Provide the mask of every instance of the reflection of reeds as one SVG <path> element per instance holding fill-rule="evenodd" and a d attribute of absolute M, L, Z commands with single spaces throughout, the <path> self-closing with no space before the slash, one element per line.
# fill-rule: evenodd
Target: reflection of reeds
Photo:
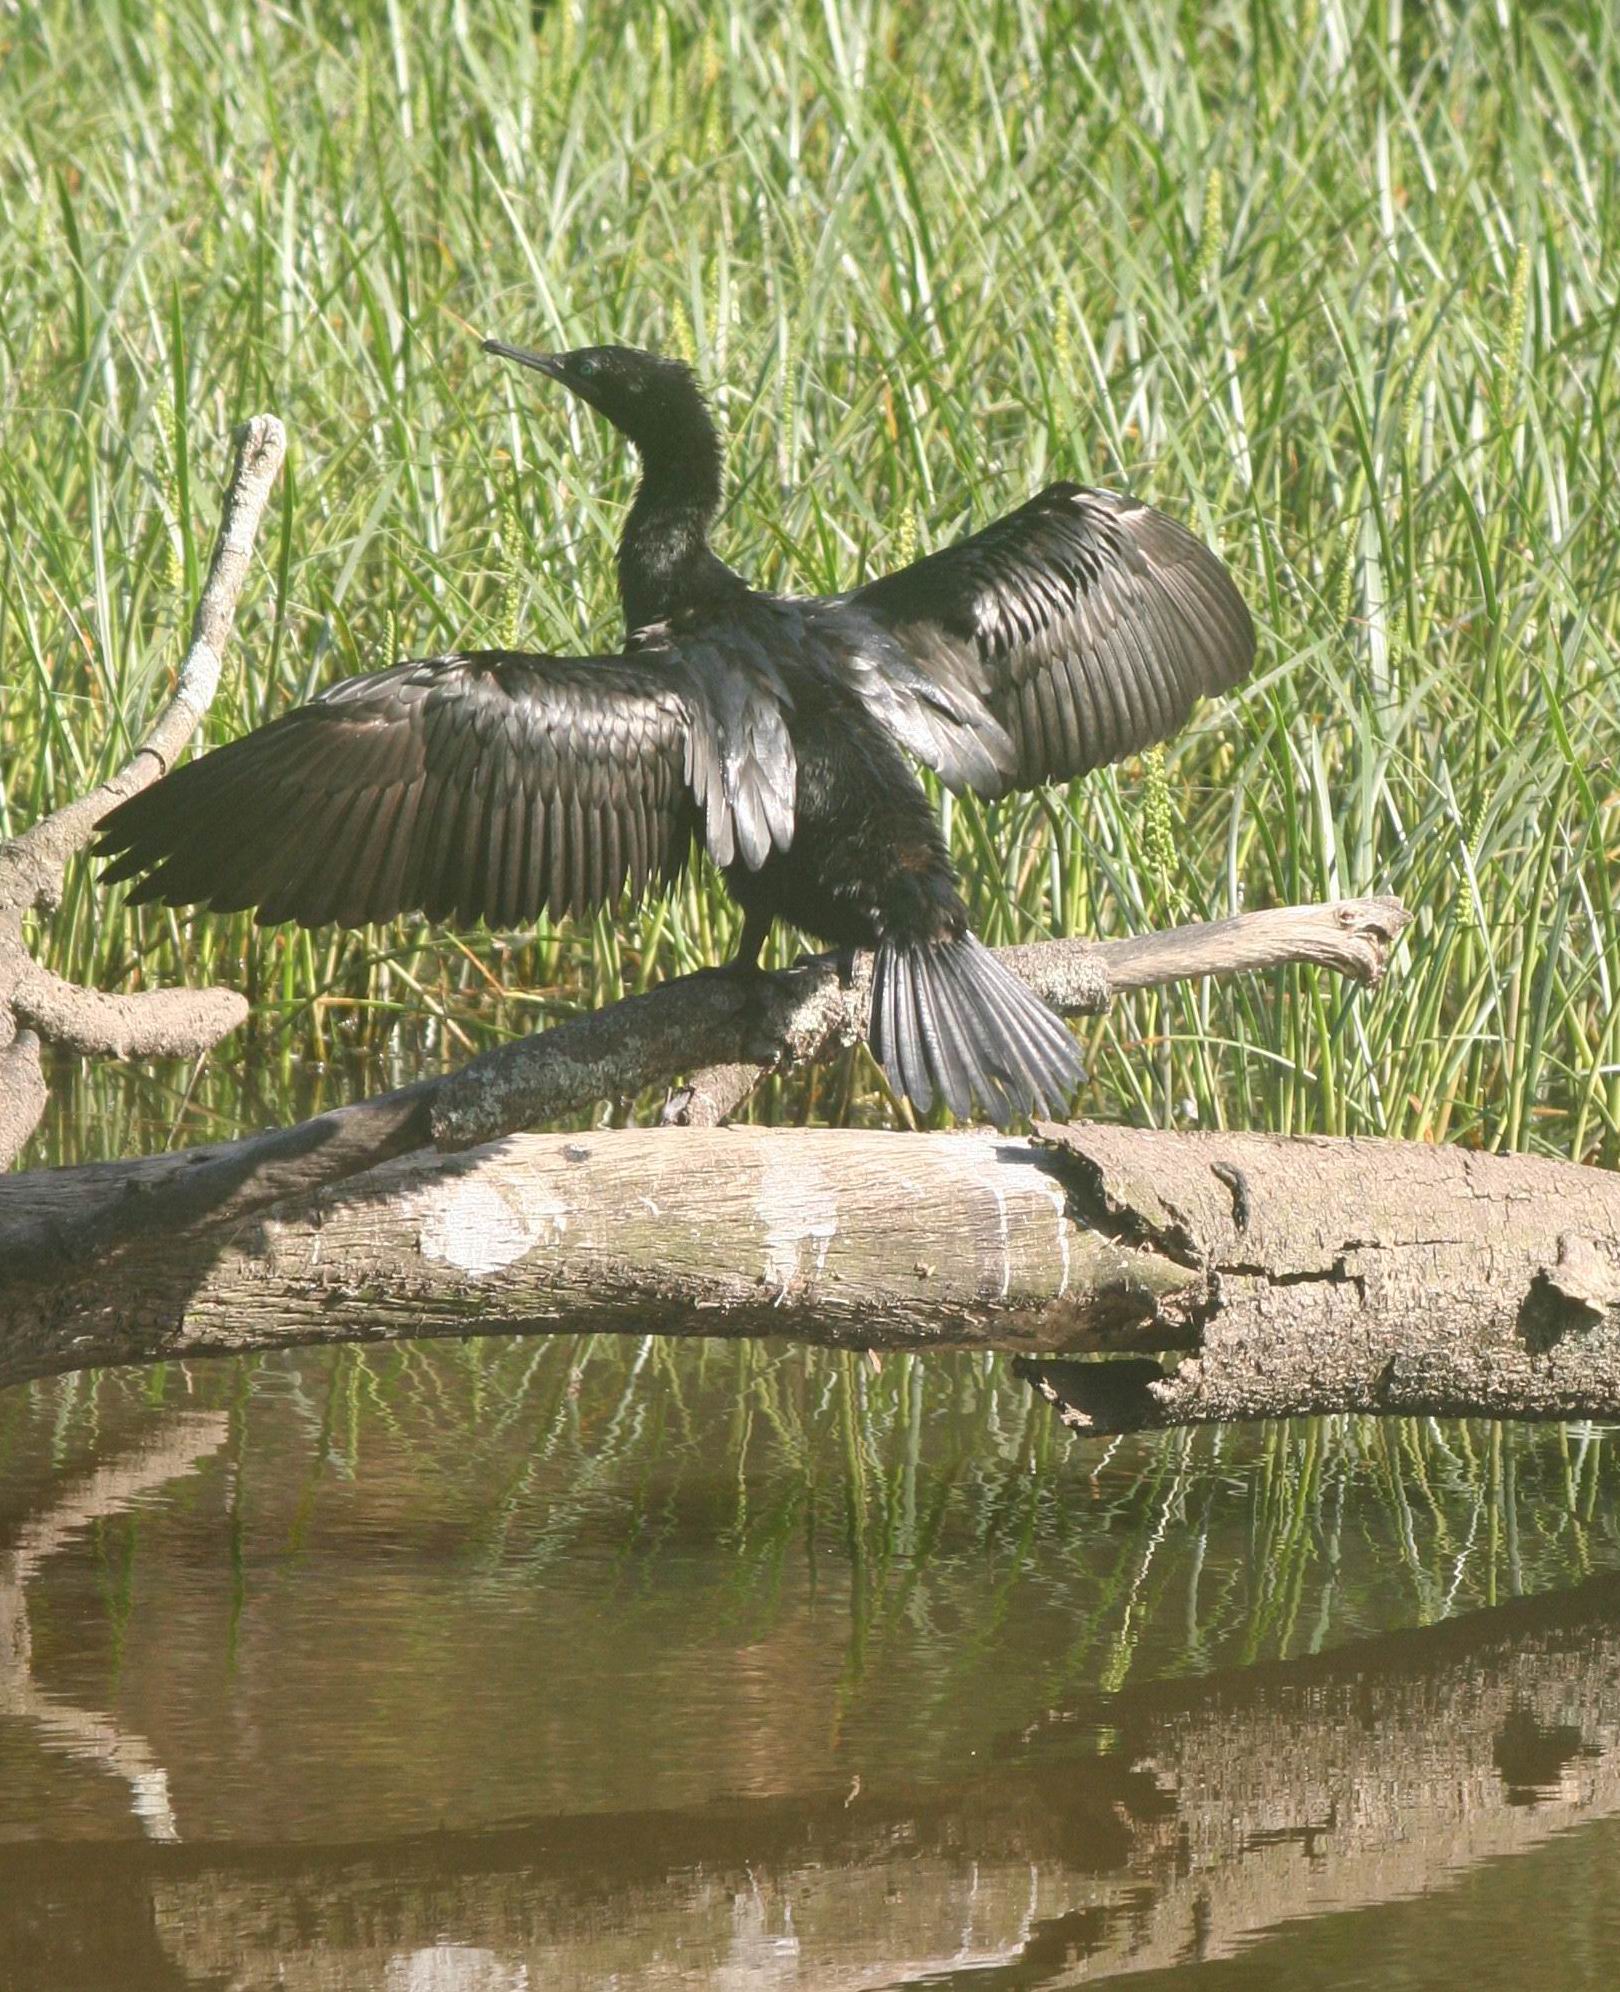
<path fill-rule="evenodd" d="M 1361 1419 L 1303 1421 L 1254 1429 L 1146 1435 L 1110 1445 L 1069 1440 L 1045 1404 L 994 1359 L 906 1356 L 876 1369 L 852 1356 L 755 1344 L 637 1344 L 606 1337 L 568 1342 L 404 1345 L 383 1351 L 343 1349 L 193 1372 L 199 1396 L 233 1403 L 232 1506 L 240 1530 L 273 1511 L 286 1553 L 303 1554 L 338 1486 L 384 1488 L 400 1513 L 452 1510 L 470 1564 L 503 1585 L 540 1584 L 570 1556 L 607 1553 L 632 1609 L 656 1611 L 661 1560 L 698 1561 L 716 1590 L 703 1607 L 720 1624 L 763 1637 L 779 1611 L 787 1574 L 832 1573 L 849 1601 L 852 1683 L 897 1639 L 934 1624 L 950 1659 L 938 1691 L 947 1697 L 998 1671 L 1030 1612 L 1063 1633 L 1043 1659 L 1052 1693 L 1125 1684 L 1145 1641 L 1157 1673 L 1313 1651 L 1371 1623 L 1428 1623 L 1505 1597 L 1571 1582 L 1620 1561 L 1620 1487 L 1603 1430 Z M 71 1378 L 13 1393 L 12 1444 L 53 1418 L 68 1449 L 117 1403 L 140 1404 L 147 1387 L 110 1374 L 89 1394 Z"/>
<path fill-rule="evenodd" d="M 685 1984 L 813 1960 L 818 1988 L 900 1982 L 911 1974 L 998 1965 L 1054 1988 L 1235 1951 L 1288 1918 L 1391 1901 L 1454 1886 L 1467 1868 L 1531 1850 L 1567 1828 L 1620 1814 L 1620 1581 L 1611 1575 L 1553 1598 L 1524 1601 L 1309 1658 L 1124 1689 L 1097 1728 L 1098 1699 L 1049 1711 L 964 1774 L 914 1785 L 894 1778 L 667 1810 L 631 1809 L 543 1818 L 502 1828 L 205 1849 L 156 1861 L 145 1849 L 53 1847 L 50 1862 L 14 1860 L 0 1914 L 47 1925 L 39 1908 L 94 1877 L 111 1931 L 149 1932 L 200 1977 L 326 1988 L 369 1987 L 445 1948 L 487 1957 L 491 1984 Z M 782 1655 L 773 1654 L 758 1699 L 767 1710 Z"/>
<path fill-rule="evenodd" d="M 0 1417 L 0 1489 L 76 1483 L 50 1541 L 30 1539 L 36 1596 L 53 1582 L 38 1558 L 93 1510 L 113 1582 L 74 1645 L 111 1646 L 133 1580 L 117 1695 L 163 1752 L 173 1706 L 215 1695 L 230 1772 L 209 1806 L 209 1838 L 235 1834 L 247 1776 L 255 1840 L 330 1804 L 355 1840 L 378 1804 L 432 1817 L 447 1795 L 499 1777 L 506 1817 L 542 1786 L 548 1736 L 609 1767 L 631 1729 L 626 1805 L 648 1785 L 633 1758 L 658 1746 L 666 1712 L 710 1790 L 759 1792 L 754 1800 L 362 1847 L 194 1856 L 158 1874 L 129 1852 L 96 1851 L 98 1885 L 179 1955 L 220 1960 L 260 1943 L 356 1986 L 447 1930 L 556 1984 L 639 1965 L 675 1940 L 737 1959 L 796 1933 L 858 1974 L 885 1958 L 938 1959 L 941 1929 L 982 1961 L 1046 1962 L 1061 1933 L 1083 1931 L 1092 1963 L 1167 1960 L 1195 1939 L 1208 1955 L 1316 1899 L 1379 1901 L 1444 1880 L 1445 1865 L 1530 1847 L 1561 1823 L 1610 1810 L 1617 1774 L 1613 1579 L 1586 1593 L 1482 1608 L 1516 1589 L 1548 1592 L 1620 1561 L 1620 1493 L 1604 1433 L 1352 1419 L 1071 1444 L 1045 1404 L 995 1360 L 887 1360 L 749 1345 L 601 1340 L 336 1350 L 192 1370 L 184 1403 L 228 1404 L 229 1537 L 200 1568 L 171 1563 L 167 1517 L 134 1525 L 115 1497 L 158 1482 L 226 1436 L 222 1414 L 153 1410 L 177 1372 L 61 1379 L 11 1394 Z M 152 1833 L 169 1829 L 151 1754 L 101 1718 L 81 1717 L 54 1736 L 131 1780 Z M 47 1864 L 9 1864 L 17 1910 L 90 1883 L 58 1845 Z M 321 1752 L 323 1784 L 281 1761 L 288 1720 Z M 164 1617 L 197 1584 L 220 1595 L 201 1644 L 190 1616 Z M 494 1732 L 462 1724 L 461 1696 L 476 1677 L 498 1715 Z M 560 1694 L 546 1668 L 579 1645 L 589 1659 Z M 154 1419 L 172 1458 L 123 1446 Z M 383 1950 L 345 1934 L 365 1926 L 393 1933 Z M 388 1576 L 428 1556 L 420 1589 Z M 354 1703 L 357 1664 L 377 1713 Z M 74 1481 L 106 1449 L 116 1466 Z M 296 1899 L 303 1933 L 275 1920 Z M 1418 1628 L 1369 1643 L 1369 1626 Z"/>

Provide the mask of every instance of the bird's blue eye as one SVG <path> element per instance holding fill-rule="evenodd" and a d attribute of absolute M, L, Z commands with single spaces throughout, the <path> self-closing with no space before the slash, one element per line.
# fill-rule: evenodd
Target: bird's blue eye
<path fill-rule="evenodd" d="M 590 377 L 598 371 L 598 363 L 595 359 L 588 356 L 584 356 L 574 361 L 574 370 L 581 377 Z"/>

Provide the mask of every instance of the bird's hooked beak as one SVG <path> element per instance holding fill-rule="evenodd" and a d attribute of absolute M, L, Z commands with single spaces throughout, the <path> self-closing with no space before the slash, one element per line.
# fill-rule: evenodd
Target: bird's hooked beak
<path fill-rule="evenodd" d="M 557 356 L 537 353 L 516 347 L 494 338 L 486 338 L 481 342 L 484 352 L 507 359 L 567 384 L 567 376 L 563 360 Z"/>

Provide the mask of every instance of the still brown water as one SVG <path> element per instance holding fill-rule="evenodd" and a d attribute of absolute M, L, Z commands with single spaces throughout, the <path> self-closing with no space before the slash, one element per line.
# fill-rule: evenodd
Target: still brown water
<path fill-rule="evenodd" d="M 1620 1951 L 1620 1472 L 1606 1433 L 1364 1422 L 1073 1445 L 1025 1385 L 982 1360 L 861 1360 L 758 1347 L 565 1340 L 315 1352 L 273 1361 L 71 1379 L 0 1397 L 0 1980 L 5 1988 L 334 1988 L 1067 1986 L 1135 1972 L 1154 1985 L 1612 1985 Z"/>
<path fill-rule="evenodd" d="M 790 1348 L 563 1337 L 299 1352 L 267 1360 L 73 1378 L 0 1395 L 0 1992 L 289 1987 L 301 1992 L 515 1992 L 515 1988 L 1061 1988 L 1123 1975 L 1160 1987 L 1605 1987 L 1620 1974 L 1620 1438 L 1603 1430 L 1349 1420 L 1076 1444 L 1002 1363 L 957 1357 L 864 1360 Z M 44 1160 L 204 1139 L 375 1088 L 400 1074 L 290 1070 L 258 1104 L 222 1069 L 193 1089 L 105 1071 L 57 1095 Z"/>

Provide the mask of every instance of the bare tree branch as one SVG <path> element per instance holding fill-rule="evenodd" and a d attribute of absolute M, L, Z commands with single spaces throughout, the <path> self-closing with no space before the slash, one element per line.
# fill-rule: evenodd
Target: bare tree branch
<path fill-rule="evenodd" d="M 1176 982 L 1303 962 L 1348 975 L 1372 987 L 1382 978 L 1393 945 L 1411 918 L 1399 900 L 1387 896 L 1261 911 L 1128 939 L 1029 944 L 999 950 L 1000 957 L 1064 1016 L 1102 1013 L 1118 995 Z M 666 1125 L 714 1126 L 727 1120 L 779 1062 L 721 1062 L 700 1068 L 670 1099 L 663 1114 Z M 852 1016 L 835 1031 L 832 1047 L 865 1034 L 866 1007 L 851 990 Z M 458 1102 L 442 1109 L 447 1129 Z"/>
<path fill-rule="evenodd" d="M 820 959 L 766 980 L 713 973 L 683 979 L 540 1035 L 483 1054 L 446 1079 L 431 1108 L 435 1140 L 442 1149 L 459 1150 L 550 1119 L 588 1099 L 630 1096 L 683 1070 L 699 1074 L 688 1091 L 701 1105 L 678 1101 L 670 1119 L 708 1126 L 726 1117 L 764 1073 L 825 1059 L 866 1036 L 870 1010 L 870 960 L 858 957 L 855 976 L 844 987 L 831 960 Z M 1385 897 L 1251 913 L 1125 940 L 1047 942 L 997 950 L 998 956 L 1062 1015 L 1098 1014 L 1122 991 L 1305 961 L 1375 982 L 1410 917 L 1398 900 Z"/>
<path fill-rule="evenodd" d="M 49 1098 L 42 1070 L 40 1040 L 34 1032 L 21 1029 L 8 1043 L 0 1044 L 0 1170 L 19 1153 L 41 1120 Z M 0 1031 L 14 1027 L 0 1002 Z M 0 972 L 4 969 L 5 943 L 0 939 Z"/>
<path fill-rule="evenodd" d="M 147 787 L 171 767 L 211 705 L 218 687 L 223 653 L 233 629 L 236 606 L 265 506 L 285 454 L 286 432 L 276 417 L 262 414 L 249 420 L 237 433 L 235 461 L 224 501 L 221 527 L 193 621 L 190 641 L 171 697 L 139 748 L 116 774 L 86 796 L 59 808 L 0 850 L 0 907 L 53 905 L 67 861 L 88 844 L 99 820 L 121 801 Z"/>
<path fill-rule="evenodd" d="M 55 909 L 67 863 L 90 842 L 97 823 L 115 804 L 150 784 L 171 766 L 213 700 L 258 527 L 285 450 L 285 432 L 276 417 L 255 416 L 240 432 L 220 530 L 174 692 L 143 742 L 118 773 L 89 794 L 63 806 L 0 848 L 0 1169 L 12 1162 L 37 1125 L 47 1103 L 38 1047 L 41 1038 L 76 1052 L 135 1056 L 194 1056 L 216 1043 L 246 1018 L 247 1003 L 229 990 L 141 992 L 117 997 L 79 988 L 35 964 L 23 938 L 23 917 L 36 908 Z"/>
<path fill-rule="evenodd" d="M 197 1057 L 245 1021 L 249 1004 L 238 992 L 222 988 L 150 990 L 129 994 L 109 994 L 79 987 L 32 963 L 13 992 L 12 1007 L 17 1021 L 64 1050 L 81 1055 L 106 1055 L 124 1059 Z"/>
<path fill-rule="evenodd" d="M 1094 944 L 1106 967 L 1112 995 L 1198 978 L 1264 970 L 1287 964 L 1311 964 L 1376 987 L 1384 975 L 1392 946 L 1412 918 L 1398 898 L 1384 896 L 1257 910 L 1220 920 Z M 1007 951 L 1008 965 L 1023 973 L 1018 949 Z"/>

